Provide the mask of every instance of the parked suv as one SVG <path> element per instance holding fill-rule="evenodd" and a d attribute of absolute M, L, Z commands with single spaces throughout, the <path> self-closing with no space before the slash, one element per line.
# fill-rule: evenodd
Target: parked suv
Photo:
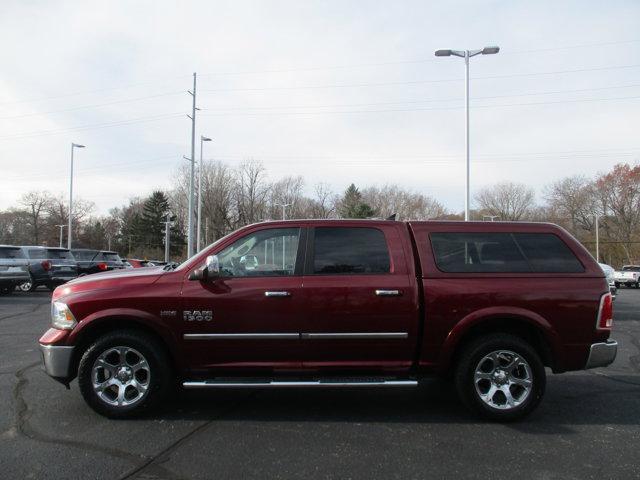
<path fill-rule="evenodd" d="M 313 387 L 413 387 L 430 374 L 451 375 L 464 404 L 490 419 L 511 420 L 526 415 L 538 405 L 545 391 L 547 366 L 555 373 L 605 366 L 615 361 L 617 342 L 609 340 L 613 319 L 612 298 L 604 273 L 590 254 L 568 232 L 552 224 L 484 222 L 424 222 L 308 220 L 269 222 L 251 225 L 224 237 L 178 267 L 127 270 L 80 278 L 56 289 L 52 298 L 52 327 L 40 339 L 46 372 L 66 385 L 77 376 L 81 394 L 95 411 L 111 417 L 132 416 L 160 404 L 177 380 L 187 389 Z"/>
<path fill-rule="evenodd" d="M 107 271 L 117 269 L 124 269 L 125 265 L 119 256 L 117 252 L 87 249 L 72 249 L 71 251 L 77 263 L 79 276 Z"/>
<path fill-rule="evenodd" d="M 28 262 L 20 247 L 14 246 L 0 245 L 0 294 L 8 294 L 13 292 L 16 286 L 21 284 L 30 279 L 28 268 Z"/>
<path fill-rule="evenodd" d="M 78 277 L 78 270 L 76 262 L 71 252 L 65 248 L 34 246 L 22 246 L 22 250 L 29 262 L 30 279 L 19 286 L 22 291 L 32 291 L 41 285 L 47 286 L 50 290 L 54 290 L 56 286 Z"/>

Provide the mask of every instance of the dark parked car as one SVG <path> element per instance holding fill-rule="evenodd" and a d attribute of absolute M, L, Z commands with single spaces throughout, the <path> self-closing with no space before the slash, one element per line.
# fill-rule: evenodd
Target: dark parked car
<path fill-rule="evenodd" d="M 88 249 L 72 249 L 71 251 L 77 263 L 79 276 L 113 270 L 126 268 L 126 266 L 119 256 L 117 252 Z"/>
<path fill-rule="evenodd" d="M 22 291 L 32 291 L 41 285 L 47 286 L 50 290 L 54 290 L 56 286 L 64 283 L 78 276 L 78 270 L 76 261 L 69 249 L 53 247 L 33 246 L 22 246 L 22 251 L 29 261 L 30 279 L 19 286 Z"/>
<path fill-rule="evenodd" d="M 465 405 L 494 420 L 514 420 L 534 410 L 545 392 L 546 366 L 555 373 L 607 366 L 616 358 L 617 343 L 609 338 L 613 322 L 612 298 L 604 273 L 588 251 L 561 227 L 543 223 L 479 222 L 421 222 L 302 220 L 252 224 L 220 240 L 176 268 L 151 268 L 112 272 L 80 278 L 54 291 L 52 298 L 52 327 L 40 339 L 46 373 L 66 384 L 76 377 L 86 402 L 99 413 L 112 417 L 131 416 L 165 403 L 163 398 L 178 381 L 186 389 L 329 387 L 414 387 L 430 374 L 451 375 Z M 555 399 L 562 409 L 580 408 L 579 399 Z"/>
<path fill-rule="evenodd" d="M 28 265 L 29 264 L 23 252 L 20 247 L 0 245 L 0 294 L 8 294 L 14 291 L 16 286 L 30 280 Z"/>

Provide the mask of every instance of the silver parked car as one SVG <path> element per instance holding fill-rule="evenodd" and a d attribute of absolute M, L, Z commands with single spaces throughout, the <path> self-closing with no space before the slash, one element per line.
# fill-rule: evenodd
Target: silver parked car
<path fill-rule="evenodd" d="M 0 245 L 0 294 L 8 294 L 13 292 L 16 286 L 30 280 L 29 268 L 28 267 L 29 263 L 21 248 L 16 246 Z"/>
<path fill-rule="evenodd" d="M 617 286 L 615 280 L 615 269 L 607 264 L 599 263 L 599 264 L 606 276 L 607 281 L 609 285 L 610 290 L 613 297 L 615 299 L 617 292 Z"/>

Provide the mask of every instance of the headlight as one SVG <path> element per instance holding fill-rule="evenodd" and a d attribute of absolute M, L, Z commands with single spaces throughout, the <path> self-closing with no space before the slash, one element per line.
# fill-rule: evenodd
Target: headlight
<path fill-rule="evenodd" d="M 77 323 L 75 318 L 69 308 L 65 303 L 59 302 L 52 302 L 51 309 L 52 322 L 52 326 L 57 329 L 67 330 L 71 330 L 75 327 Z"/>

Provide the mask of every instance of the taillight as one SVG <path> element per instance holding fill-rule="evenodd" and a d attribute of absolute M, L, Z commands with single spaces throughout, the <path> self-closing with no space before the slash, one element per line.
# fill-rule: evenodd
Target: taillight
<path fill-rule="evenodd" d="M 597 327 L 598 330 L 609 330 L 612 328 L 613 320 L 613 299 L 611 293 L 607 293 L 602 295 L 598 312 Z"/>
<path fill-rule="evenodd" d="M 52 267 L 52 263 L 50 261 L 46 260 L 44 261 L 42 261 L 41 264 L 42 267 L 45 271 L 49 271 Z"/>
<path fill-rule="evenodd" d="M 107 269 L 107 264 L 102 262 L 97 264 L 98 269 L 102 271 L 106 271 Z"/>

